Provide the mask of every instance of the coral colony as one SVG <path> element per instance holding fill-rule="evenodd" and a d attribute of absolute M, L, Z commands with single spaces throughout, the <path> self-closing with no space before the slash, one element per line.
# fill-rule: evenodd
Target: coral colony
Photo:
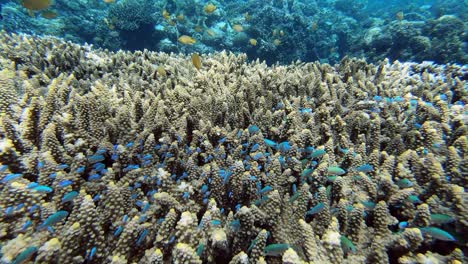
<path fill-rule="evenodd" d="M 130 52 L 126 51 L 112 52 L 74 44 L 50 37 L 44 38 L 1 32 L 0 37 L 0 242 L 2 263 L 451 263 L 466 263 L 467 211 L 465 192 L 468 148 L 466 120 L 467 106 L 466 67 L 449 64 L 383 62 L 372 65 L 361 60 L 345 58 L 337 65 L 298 62 L 285 66 L 268 66 L 257 61 L 247 63 L 245 54 L 220 53 L 195 55 L 179 55 L 144 51 Z"/>

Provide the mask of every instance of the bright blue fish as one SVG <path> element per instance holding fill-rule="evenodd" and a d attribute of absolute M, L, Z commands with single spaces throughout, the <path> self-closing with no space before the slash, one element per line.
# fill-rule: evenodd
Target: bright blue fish
<path fill-rule="evenodd" d="M 251 152 L 254 152 L 258 150 L 259 148 L 259 144 L 255 143 L 257 144 L 254 144 L 251 148 Z"/>
<path fill-rule="evenodd" d="M 27 189 L 31 189 L 40 185 L 36 182 L 32 182 L 27 185 Z"/>
<path fill-rule="evenodd" d="M 340 238 L 341 246 L 344 252 L 347 253 L 351 252 L 354 253 L 356 252 L 356 248 L 352 242 L 351 240 L 350 240 L 346 237 L 342 235 Z"/>
<path fill-rule="evenodd" d="M 88 162 L 90 162 L 92 164 L 103 161 L 104 160 L 105 160 L 104 156 L 102 155 L 93 155 L 88 157 Z"/>
<path fill-rule="evenodd" d="M 85 167 L 84 166 L 80 166 L 82 167 L 77 168 L 75 172 L 77 173 L 81 173 L 85 171 Z"/>
<path fill-rule="evenodd" d="M 366 172 L 370 172 L 374 170 L 373 166 L 369 164 L 366 164 L 359 166 L 355 169 L 358 171 L 368 173 Z"/>
<path fill-rule="evenodd" d="M 70 180 L 62 180 L 64 181 L 60 181 L 58 184 L 59 187 L 62 188 L 69 186 L 74 183 Z"/>
<path fill-rule="evenodd" d="M 275 148 L 277 147 L 277 143 L 269 139 L 264 139 L 264 142 L 268 147 Z"/>
<path fill-rule="evenodd" d="M 274 189 L 270 186 L 268 185 L 266 186 L 259 191 L 260 194 L 265 194 L 273 190 Z"/>
<path fill-rule="evenodd" d="M 283 142 L 281 142 L 278 146 L 279 151 L 283 153 L 289 151 L 291 148 L 291 144 L 290 146 L 289 142 L 285 141 Z"/>
<path fill-rule="evenodd" d="M 118 236 L 122 233 L 123 229 L 123 228 L 122 226 L 118 226 L 115 231 L 114 230 L 113 236 Z"/>
<path fill-rule="evenodd" d="M 199 256 L 201 256 L 203 252 L 204 248 L 204 244 L 202 243 L 201 243 L 197 246 L 196 250 L 196 254 Z"/>
<path fill-rule="evenodd" d="M 17 179 L 23 176 L 23 174 L 15 174 L 11 173 L 9 174 L 8 174 L 3 178 L 1 182 L 4 183 L 6 183 L 15 179 Z"/>
<path fill-rule="evenodd" d="M 319 213 L 325 208 L 325 204 L 322 202 L 318 204 L 306 212 L 306 215 L 311 215 Z"/>
<path fill-rule="evenodd" d="M 49 216 L 38 228 L 40 230 L 54 225 L 58 223 L 67 217 L 69 213 L 66 211 L 60 210 L 62 211 L 57 211 L 57 212 Z"/>
<path fill-rule="evenodd" d="M 70 167 L 66 164 L 59 164 L 57 167 L 58 170 L 63 170 L 68 168 Z"/>
<path fill-rule="evenodd" d="M 92 247 L 94 248 L 91 248 L 87 257 L 87 259 L 92 260 L 93 257 L 96 251 L 96 247 Z"/>
<path fill-rule="evenodd" d="M 452 235 L 445 231 L 436 227 L 422 227 L 424 228 L 420 228 L 421 232 L 428 234 L 434 238 L 439 240 L 446 241 L 454 241 L 456 240 Z"/>
<path fill-rule="evenodd" d="M 346 173 L 347 172 L 343 169 L 339 167 L 333 166 L 327 168 L 327 172 L 332 175 L 342 175 Z"/>
<path fill-rule="evenodd" d="M 289 247 L 289 245 L 287 244 L 270 244 L 264 248 L 264 254 L 267 256 L 281 256 Z"/>
<path fill-rule="evenodd" d="M 256 161 L 264 157 L 263 153 L 259 153 L 255 154 L 252 158 Z"/>
<path fill-rule="evenodd" d="M 11 264 L 19 264 L 26 263 L 37 251 L 38 250 L 37 247 L 32 246 L 27 248 L 17 255 L 13 261 L 12 260 Z"/>
<path fill-rule="evenodd" d="M 99 180 L 101 177 L 101 175 L 99 174 L 94 174 L 90 176 L 89 176 L 88 180 L 91 181 L 95 180 Z"/>
<path fill-rule="evenodd" d="M 148 230 L 146 229 L 145 228 L 139 236 L 136 242 L 136 245 L 140 246 L 139 245 L 141 244 L 148 233 Z"/>
<path fill-rule="evenodd" d="M 0 165 L 0 172 L 4 172 L 8 169 L 8 165 L 2 165 L 4 164 Z"/>
<path fill-rule="evenodd" d="M 76 191 L 72 191 L 67 193 L 62 197 L 62 198 L 61 202 L 64 203 L 71 201 L 79 195 L 80 194 Z"/>
<path fill-rule="evenodd" d="M 309 155 L 309 158 L 317 158 L 322 156 L 326 154 L 326 151 L 323 149 L 319 149 L 314 151 Z"/>
<path fill-rule="evenodd" d="M 33 188 L 32 189 L 32 190 L 42 193 L 49 193 L 53 191 L 53 189 L 51 187 L 43 185 L 38 185 L 40 186 L 37 186 Z"/>
<path fill-rule="evenodd" d="M 397 186 L 401 188 L 408 188 L 413 186 L 413 184 L 410 180 L 405 178 L 405 179 L 398 180 L 396 183 Z"/>
<path fill-rule="evenodd" d="M 248 128 L 248 132 L 251 134 L 253 134 L 260 130 L 256 125 L 250 125 Z"/>

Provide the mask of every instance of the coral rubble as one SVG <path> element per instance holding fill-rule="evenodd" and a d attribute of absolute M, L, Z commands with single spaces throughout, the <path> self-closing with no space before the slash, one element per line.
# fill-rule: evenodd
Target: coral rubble
<path fill-rule="evenodd" d="M 7 263 L 25 263 L 29 260 L 45 263 L 394 263 L 436 262 L 465 263 L 468 216 L 465 197 L 467 140 L 466 117 L 467 105 L 466 66 L 384 62 L 376 65 L 345 57 L 338 65 L 298 62 L 287 66 L 268 66 L 258 62 L 246 63 L 246 56 L 221 53 L 201 56 L 201 66 L 196 68 L 189 56 L 144 51 L 115 53 L 53 39 L 1 33 L 0 38 L 0 230 L 1 260 Z"/>

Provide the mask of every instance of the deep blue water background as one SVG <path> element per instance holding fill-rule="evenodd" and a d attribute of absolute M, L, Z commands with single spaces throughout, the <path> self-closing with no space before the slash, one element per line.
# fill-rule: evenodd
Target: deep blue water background
<path fill-rule="evenodd" d="M 384 59 L 407 61 L 434 61 L 438 63 L 453 63 L 466 64 L 468 60 L 467 52 L 468 4 L 466 0 L 370 0 L 366 1 L 350 0 L 319 0 L 222 1 L 164 0 L 117 0 L 113 3 L 95 0 L 83 0 L 71 1 L 57 0 L 46 10 L 32 12 L 23 7 L 20 1 L 3 1 L 2 5 L 0 27 L 9 32 L 56 36 L 79 43 L 90 43 L 98 47 L 113 50 L 140 50 L 144 49 L 167 52 L 206 53 L 224 50 L 246 53 L 250 59 L 258 59 L 273 63 L 289 63 L 296 60 L 336 63 L 345 56 L 365 58 L 372 63 Z M 177 40 L 183 35 L 191 37 L 197 42 L 193 45 L 183 44 Z M 214 13 L 206 13 L 203 8 L 208 4 L 216 5 Z M 45 11 L 52 11 L 57 14 L 57 18 L 43 18 Z"/>

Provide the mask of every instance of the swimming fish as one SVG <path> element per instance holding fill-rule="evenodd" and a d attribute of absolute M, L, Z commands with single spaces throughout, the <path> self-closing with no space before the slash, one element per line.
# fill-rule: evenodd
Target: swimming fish
<path fill-rule="evenodd" d="M 322 202 L 318 204 L 306 212 L 306 217 L 307 215 L 311 215 L 321 212 L 325 207 L 325 206 L 323 202 Z"/>
<path fill-rule="evenodd" d="M 200 70 L 202 66 L 201 61 L 200 55 L 197 53 L 192 53 L 191 58 L 192 59 L 192 63 L 197 70 Z"/>
<path fill-rule="evenodd" d="M 79 193 L 76 191 L 72 191 L 67 193 L 62 197 L 62 198 L 61 202 L 64 203 L 71 201 L 78 196 Z"/>
<path fill-rule="evenodd" d="M 449 223 L 454 221 L 456 220 L 452 217 L 448 215 L 444 214 L 431 214 L 430 217 L 430 222 L 433 224 L 444 224 Z"/>
<path fill-rule="evenodd" d="M 355 253 L 356 251 L 356 249 L 354 245 L 351 240 L 350 240 L 346 237 L 342 235 L 340 238 L 341 246 L 344 252 L 346 253 L 350 252 Z"/>
<path fill-rule="evenodd" d="M 289 245 L 287 244 L 270 244 L 264 248 L 264 254 L 267 256 L 279 256 L 283 254 L 289 247 Z"/>
<path fill-rule="evenodd" d="M 358 166 L 356 169 L 357 171 L 364 172 L 370 172 L 374 170 L 373 166 L 369 164 L 363 164 L 365 165 Z"/>
<path fill-rule="evenodd" d="M 410 180 L 405 178 L 405 179 L 398 180 L 396 183 L 397 186 L 401 188 L 408 188 L 413 186 L 413 184 Z"/>
<path fill-rule="evenodd" d="M 339 167 L 333 166 L 332 167 L 328 167 L 327 170 L 328 173 L 334 175 L 342 175 L 346 173 L 346 171 Z"/>
<path fill-rule="evenodd" d="M 184 35 L 183 35 L 178 38 L 178 40 L 179 42 L 186 45 L 192 45 L 196 43 L 196 40 L 190 36 Z"/>
<path fill-rule="evenodd" d="M 214 5 L 215 4 L 209 3 L 205 5 L 203 9 L 206 14 L 211 14 L 218 8 Z"/>
<path fill-rule="evenodd" d="M 54 225 L 58 223 L 68 216 L 69 213 L 66 211 L 60 210 L 49 216 L 38 228 L 40 230 Z"/>
<path fill-rule="evenodd" d="M 32 255 L 34 255 L 37 251 L 38 250 L 37 247 L 32 246 L 27 248 L 17 255 L 13 261 L 12 260 L 11 264 L 19 264 L 26 263 Z"/>
<path fill-rule="evenodd" d="M 53 1 L 51 0 L 22 0 L 21 5 L 22 3 L 22 6 L 29 10 L 36 11 L 46 9 L 52 5 Z"/>
<path fill-rule="evenodd" d="M 436 227 L 424 227 L 420 228 L 421 232 L 428 234 L 434 238 L 439 240 L 446 241 L 454 241 L 456 240 L 452 235 L 445 231 Z"/>

